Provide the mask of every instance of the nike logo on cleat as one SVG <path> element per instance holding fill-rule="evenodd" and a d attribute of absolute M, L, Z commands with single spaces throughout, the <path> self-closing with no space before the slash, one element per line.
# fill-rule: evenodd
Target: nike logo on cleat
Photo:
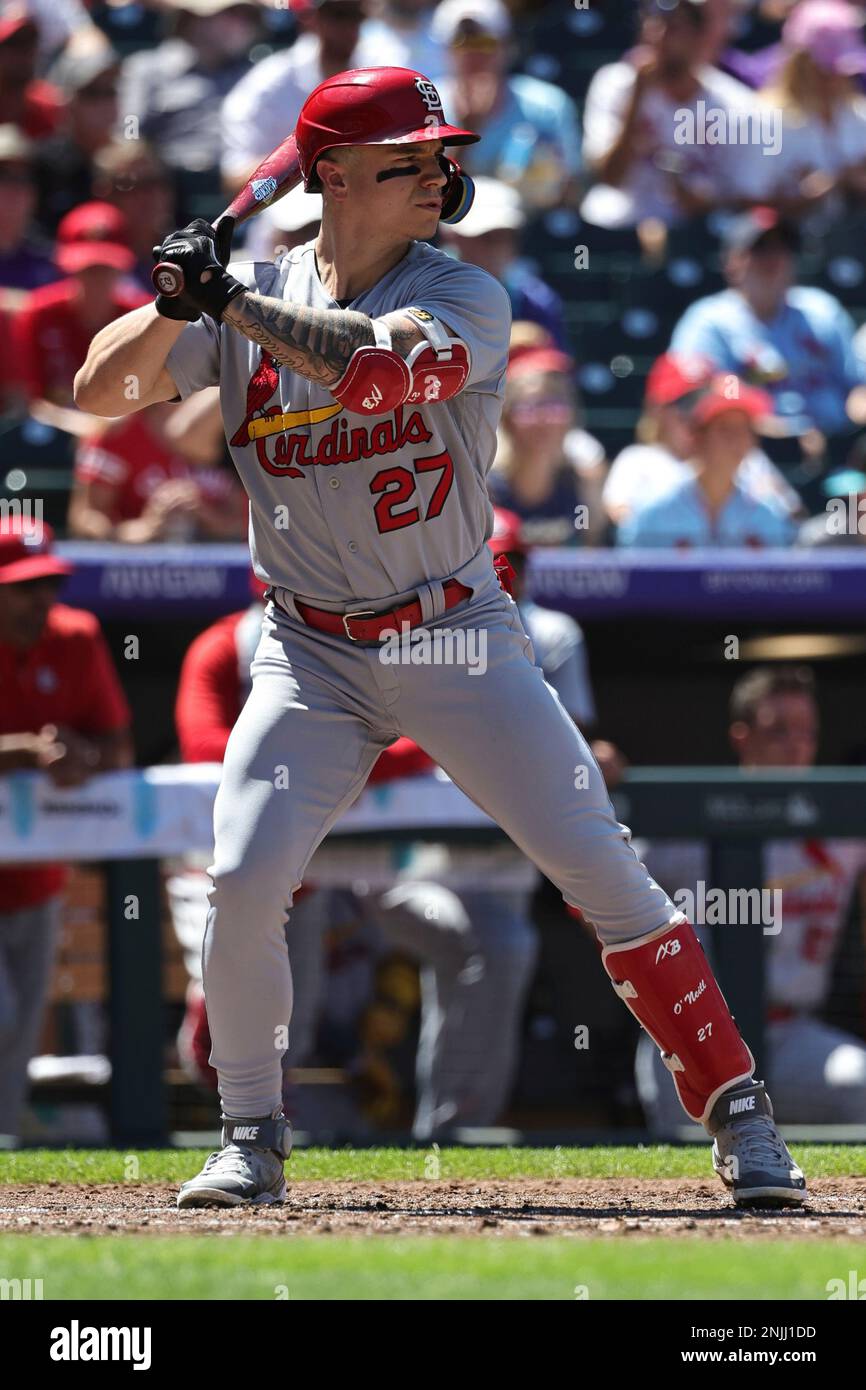
<path fill-rule="evenodd" d="M 752 1096 L 734 1099 L 729 1103 L 729 1114 L 732 1115 L 742 1113 L 746 1111 L 754 1110 L 755 1106 L 756 1098 L 753 1094 Z"/>

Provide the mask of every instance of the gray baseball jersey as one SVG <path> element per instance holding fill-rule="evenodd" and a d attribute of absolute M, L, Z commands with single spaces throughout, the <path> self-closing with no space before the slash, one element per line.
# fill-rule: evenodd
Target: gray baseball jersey
<path fill-rule="evenodd" d="M 413 242 L 406 256 L 372 288 L 344 306 L 376 318 L 398 309 L 412 309 L 422 331 L 432 315 L 467 343 L 472 364 L 464 391 L 447 401 L 398 408 L 388 415 L 370 418 L 345 410 L 326 389 L 285 368 L 276 369 L 253 343 L 207 316 L 183 330 L 166 363 L 181 396 L 219 383 L 224 421 L 233 459 L 250 499 L 250 542 L 255 571 L 262 580 L 307 599 L 338 605 L 408 593 L 423 580 L 450 576 L 475 557 L 493 528 L 485 480 L 493 459 L 502 404 L 511 317 L 510 300 L 502 284 L 479 268 L 456 261 L 425 242 Z M 320 284 L 313 241 L 288 253 L 278 262 L 234 262 L 228 269 L 244 285 L 268 296 L 325 310 L 339 306 Z"/>

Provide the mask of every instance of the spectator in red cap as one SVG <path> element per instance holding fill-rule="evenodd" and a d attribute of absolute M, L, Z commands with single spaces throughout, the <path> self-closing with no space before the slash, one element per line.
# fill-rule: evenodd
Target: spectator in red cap
<path fill-rule="evenodd" d="M 60 124 L 62 111 L 60 94 L 53 85 L 36 77 L 37 54 L 39 33 L 36 23 L 30 18 L 23 4 L 9 4 L 0 15 L 0 124 L 10 123 L 18 126 L 25 135 L 40 140 L 54 133 Z"/>
<path fill-rule="evenodd" d="M 487 480 L 491 501 L 521 516 L 527 543 L 550 545 L 599 543 L 605 524 L 601 503 L 601 488 L 607 468 L 602 445 L 579 426 L 579 403 L 573 377 L 574 361 L 552 345 L 516 349 L 510 358 L 496 460 Z"/>
<path fill-rule="evenodd" d="M 74 375 L 85 359 L 91 339 L 97 331 L 122 314 L 147 302 L 150 296 L 143 291 L 124 283 L 122 276 L 130 274 L 136 261 L 129 247 L 125 220 L 117 209 L 107 203 L 93 202 L 81 205 L 65 217 L 59 226 L 55 260 L 66 278 L 36 290 L 17 317 L 16 336 L 24 383 L 31 401 L 40 399 L 62 406 L 72 406 Z"/>
<path fill-rule="evenodd" d="M 217 388 L 211 388 L 178 405 L 159 403 L 112 422 L 97 421 L 97 431 L 81 440 L 76 453 L 75 480 L 68 515 L 69 534 L 83 539 L 146 543 L 156 541 L 245 540 L 249 515 L 246 497 L 233 469 L 224 465 L 225 440 Z"/>
<path fill-rule="evenodd" d="M 744 459 L 756 447 L 756 426 L 773 411 L 769 395 L 748 386 L 733 375 L 714 377 L 689 397 L 688 419 L 692 432 L 691 464 L 694 475 L 679 482 L 635 512 L 619 527 L 618 544 L 633 547 L 703 548 L 781 546 L 793 543 L 797 532 L 789 514 L 780 504 L 757 497 L 740 471 Z"/>
<path fill-rule="evenodd" d="M 52 529 L 41 521 L 3 517 L 0 521 L 0 775 L 23 770 L 45 771 L 57 787 L 76 787 L 96 773 L 131 765 L 130 713 L 97 620 L 92 614 L 56 602 L 58 591 L 71 566 L 51 552 Z M 49 983 L 66 873 L 60 864 L 21 865 L 0 864 L 0 1134 L 17 1135 L 27 1082 L 27 1064 L 35 1048 Z"/>
<path fill-rule="evenodd" d="M 645 506 L 675 485 L 693 476 L 691 457 L 693 434 L 688 412 L 689 399 L 697 389 L 708 382 L 713 373 L 712 363 L 706 358 L 668 352 L 658 358 L 647 375 L 643 412 L 636 431 L 638 442 L 628 446 L 614 460 L 604 485 L 603 500 L 608 517 L 616 526 L 625 521 L 636 508 Z M 742 462 L 739 475 L 754 495 L 776 501 L 793 515 L 803 510 L 799 496 L 761 449 L 755 447 Z"/>

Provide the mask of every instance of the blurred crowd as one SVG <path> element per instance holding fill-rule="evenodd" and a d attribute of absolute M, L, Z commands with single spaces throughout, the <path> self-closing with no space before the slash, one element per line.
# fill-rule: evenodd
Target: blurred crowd
<path fill-rule="evenodd" d="M 64 509 L 52 519 L 72 537 L 126 542 L 244 538 L 244 504 L 226 457 L 216 398 L 145 412 L 129 424 L 92 418 L 72 406 L 73 377 L 97 328 L 151 297 L 152 248 L 170 229 L 198 215 L 214 217 L 262 157 L 293 128 L 303 98 L 317 82 L 343 68 L 384 63 L 417 67 L 439 84 L 449 117 L 482 133 L 482 142 L 459 152 L 478 189 L 470 215 L 437 235 L 443 251 L 481 266 L 505 284 L 513 301 L 513 346 L 491 495 L 522 518 L 532 544 L 709 547 L 861 544 L 860 528 L 825 524 L 830 497 L 866 499 L 866 360 L 863 237 L 866 214 L 866 51 L 860 14 L 844 0 L 661 0 L 568 6 L 483 0 L 145 0 L 103 3 L 4 0 L 0 13 L 0 325 L 4 343 L 0 387 L 5 432 L 3 473 L 27 476 L 28 450 L 39 439 L 39 467 L 55 466 Z M 321 202 L 299 190 L 241 229 L 235 255 L 271 258 L 316 234 Z M 602 342 L 592 316 L 611 308 Z"/>
<path fill-rule="evenodd" d="M 512 299 L 513 327 L 497 453 L 487 484 L 498 515 L 492 546 L 521 572 L 530 547 L 730 548 L 863 545 L 866 528 L 849 522 L 866 500 L 866 56 L 862 13 L 843 0 L 371 0 L 0 0 L 0 498 L 27 493 L 34 461 L 53 470 L 58 534 L 84 541 L 199 543 L 246 539 L 246 500 L 228 459 L 216 390 L 111 421 L 89 416 L 73 404 L 73 380 L 96 330 L 151 298 L 152 247 L 193 216 L 215 217 L 261 159 L 292 130 L 305 95 L 322 79 L 346 68 L 388 64 L 419 69 L 439 86 L 448 118 L 483 136 L 458 154 L 477 187 L 464 221 L 439 230 L 436 245 L 500 279 Z M 472 892 L 420 869 L 399 887 L 349 904 L 314 891 L 298 905 L 297 999 L 322 1006 L 338 1039 L 351 1023 L 374 1072 L 383 1015 L 368 1003 L 379 958 L 396 946 L 420 965 L 422 986 L 415 1131 L 422 1138 L 496 1120 L 517 1068 L 517 1038 L 537 949 L 526 885 Z M 10 532 L 0 543 L 0 725 L 0 773 L 38 767 L 66 786 L 130 761 L 129 714 L 97 626 L 56 603 L 66 568 Z M 821 1118 L 866 1119 L 866 1047 L 850 1036 L 790 1027 L 820 1007 L 860 861 L 834 848 L 796 848 L 773 869 L 813 886 L 802 934 L 784 940 L 814 966 L 809 989 L 783 960 L 773 978 L 779 1080 L 768 1078 L 798 1120 L 796 1076 L 814 1071 Z M 56 942 L 62 874 L 0 867 L 0 1129 L 15 1130 Z M 183 760 L 219 760 L 240 702 L 261 614 L 261 596 L 197 640 L 184 667 L 176 717 Z M 809 765 L 816 747 L 794 746 L 797 724 L 818 722 L 817 692 L 803 673 L 733 699 L 731 743 L 742 765 Z M 580 628 L 518 595 L 538 659 L 572 717 L 591 733 L 596 714 Z M 171 910 L 193 977 L 180 1047 L 192 1074 L 209 1084 L 207 1022 L 195 967 L 205 913 L 200 865 L 182 865 L 171 882 Z M 238 230 L 234 256 L 270 260 L 317 235 L 322 198 L 297 189 Z M 325 1000 L 322 925 L 343 914 L 364 926 L 366 972 Z M 663 1080 L 644 1056 L 640 1098 L 658 1132 L 673 1123 Z M 394 745 L 375 777 L 416 776 L 432 768 L 422 749 Z M 85 681 L 60 709 L 51 667 L 99 671 L 100 699 Z M 686 880 L 702 847 L 658 867 L 666 886 Z M 594 751 L 612 787 L 625 765 L 620 750 L 599 740 Z M 313 1048 L 313 1013 L 293 1031 L 292 1064 Z"/>

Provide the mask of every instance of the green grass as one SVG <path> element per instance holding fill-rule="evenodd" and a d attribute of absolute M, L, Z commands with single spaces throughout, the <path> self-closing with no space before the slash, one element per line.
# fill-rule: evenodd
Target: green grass
<path fill-rule="evenodd" d="M 371 1149 L 297 1149 L 292 1157 L 288 1173 L 296 1180 L 331 1181 L 383 1181 L 439 1179 L 494 1180 L 555 1177 L 604 1178 L 712 1177 L 708 1147 L 647 1146 L 541 1149 L 515 1148 Z M 51 1182 L 106 1182 L 178 1183 L 198 1170 L 206 1150 L 31 1150 L 0 1153 L 0 1183 Z M 794 1145 L 794 1155 L 810 1177 L 866 1176 L 866 1146 Z"/>
<path fill-rule="evenodd" d="M 141 1299 L 300 1300 L 518 1300 L 633 1299 L 826 1300 L 826 1282 L 862 1265 L 863 1245 L 822 1242 L 727 1242 L 545 1238 L 463 1239 L 456 1237 L 299 1238 L 257 1239 L 239 1235 L 224 1239 L 209 1237 L 0 1237 L 0 1270 L 4 1279 L 42 1278 L 45 1300 Z"/>
<path fill-rule="evenodd" d="M 149 1299 L 512 1300 L 637 1299 L 826 1300 L 826 1283 L 862 1266 L 862 1243 L 749 1239 L 710 1241 L 696 1235 L 674 1237 L 450 1236 L 294 1236 L 289 1226 L 278 1233 L 145 1235 L 0 1235 L 0 1279 L 42 1279 L 45 1299 Z M 296 1151 L 289 1169 L 292 1178 L 311 1181 L 486 1180 L 563 1177 L 608 1178 L 697 1177 L 712 1180 L 706 1147 L 626 1146 L 605 1148 L 396 1150 L 312 1149 Z M 0 1153 L 0 1183 L 82 1182 L 177 1183 L 199 1169 L 203 1150 L 83 1151 L 30 1150 Z M 866 1176 L 866 1146 L 796 1146 L 795 1154 L 811 1176 Z"/>

